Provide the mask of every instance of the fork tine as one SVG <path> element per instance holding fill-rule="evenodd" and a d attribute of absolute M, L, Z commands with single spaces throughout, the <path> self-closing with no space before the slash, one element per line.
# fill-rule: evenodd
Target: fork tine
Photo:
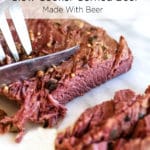
<path fill-rule="evenodd" d="M 17 2 L 9 8 L 9 10 L 10 14 L 15 26 L 17 32 L 21 42 L 25 50 L 25 51 L 27 54 L 28 56 L 31 53 L 32 49 L 31 43 L 30 40 L 29 35 L 25 21 L 23 13 L 21 8 L 18 2 Z"/>
<path fill-rule="evenodd" d="M 0 43 L 0 61 L 3 61 L 5 57 L 5 54 L 3 49 Z"/>
<path fill-rule="evenodd" d="M 6 41 L 9 48 L 12 54 L 16 61 L 20 60 L 19 59 L 19 57 L 14 41 L 8 25 L 4 12 L 0 12 L 0 28 Z"/>

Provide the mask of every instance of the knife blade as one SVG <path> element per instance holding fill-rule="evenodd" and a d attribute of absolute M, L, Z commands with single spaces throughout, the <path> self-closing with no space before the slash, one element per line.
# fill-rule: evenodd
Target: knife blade
<path fill-rule="evenodd" d="M 63 61 L 64 60 L 66 60 L 77 51 L 80 47 L 79 46 L 75 46 L 68 49 L 51 54 L 48 55 L 35 58 L 22 61 L 13 63 L 11 64 L 0 67 L 0 87 L 5 84 L 9 84 L 16 81 L 21 80 L 23 80 L 31 77 L 34 76 L 35 72 L 39 70 L 43 70 L 53 65 L 57 65 Z"/>

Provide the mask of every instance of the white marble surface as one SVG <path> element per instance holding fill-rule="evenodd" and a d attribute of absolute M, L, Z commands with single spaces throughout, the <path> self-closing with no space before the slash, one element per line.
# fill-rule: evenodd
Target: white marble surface
<path fill-rule="evenodd" d="M 108 33 L 113 37 L 118 40 L 120 35 L 123 35 L 127 39 L 129 46 L 132 50 L 134 56 L 134 60 L 132 68 L 129 72 L 109 81 L 101 86 L 94 89 L 87 93 L 83 96 L 75 99 L 71 102 L 67 104 L 68 112 L 66 117 L 57 128 L 60 130 L 64 129 L 67 126 L 72 124 L 83 111 L 88 107 L 90 107 L 100 103 L 105 100 L 107 100 L 113 97 L 115 91 L 128 88 L 132 89 L 139 93 L 143 93 L 145 89 L 150 83 L 150 38 L 150 20 L 148 14 L 144 14 L 141 16 L 137 16 L 137 18 L 129 20 L 110 20 L 106 19 L 93 21 L 89 21 L 93 23 L 92 24 L 100 26 L 107 30 Z M 15 134 L 10 134 L 0 135 L 0 149 L 11 150 L 35 150 L 33 149 L 40 150 L 53 150 L 53 143 L 55 136 L 56 131 L 49 129 L 43 129 L 39 127 L 35 126 L 30 126 L 28 130 L 29 130 L 20 144 L 17 144 L 14 142 Z M 8 114 L 12 109 L 13 106 L 13 111 L 15 111 L 13 104 L 8 104 L 1 99 L 0 102 L 0 107 L 4 106 L 8 110 Z"/>

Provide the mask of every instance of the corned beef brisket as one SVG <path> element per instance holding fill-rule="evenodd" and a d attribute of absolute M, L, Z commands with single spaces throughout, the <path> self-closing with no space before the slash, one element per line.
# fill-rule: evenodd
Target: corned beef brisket
<path fill-rule="evenodd" d="M 64 132 L 58 134 L 56 140 L 56 150 L 149 150 L 150 148 L 150 87 L 148 87 L 144 95 L 138 95 L 130 90 L 123 90 L 116 92 L 114 98 L 111 100 L 95 106 L 91 108 L 89 108 L 84 112 L 81 115 L 72 127 L 68 127 Z"/>
<path fill-rule="evenodd" d="M 19 133 L 15 141 L 20 141 L 25 129 L 25 123 L 28 121 L 43 124 L 44 127 L 50 127 L 56 124 L 60 118 L 64 118 L 66 111 L 65 104 L 74 98 L 83 94 L 96 86 L 101 84 L 119 75 L 128 71 L 131 67 L 133 58 L 130 50 L 124 37 L 121 36 L 119 42 L 117 42 L 113 39 L 101 28 L 93 26 L 81 20 L 26 20 L 30 34 L 31 42 L 32 40 L 33 51 L 30 56 L 26 56 L 16 34 L 15 30 L 11 21 L 9 21 L 11 28 L 20 56 L 22 60 L 32 58 L 62 50 L 76 45 L 80 45 L 80 50 L 69 59 L 56 66 L 55 65 L 51 66 L 45 71 L 38 71 L 34 77 L 23 81 L 18 81 L 9 85 L 4 85 L 0 90 L 0 94 L 18 103 L 20 107 L 18 111 L 15 115 L 10 117 L 6 115 L 0 117 L 0 132 L 15 131 Z M 14 62 L 2 35 L 0 33 L 0 40 L 7 54 L 6 59 L 0 64 L 3 65 Z M 110 108 L 110 114 L 105 114 L 102 118 L 111 115 L 111 110 L 113 114 L 113 108 Z"/>

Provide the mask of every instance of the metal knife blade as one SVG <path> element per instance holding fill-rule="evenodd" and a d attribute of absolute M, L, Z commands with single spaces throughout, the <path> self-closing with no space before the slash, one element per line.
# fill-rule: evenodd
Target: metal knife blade
<path fill-rule="evenodd" d="M 68 49 L 51 54 L 48 55 L 35 58 L 22 61 L 14 63 L 0 67 L 0 87 L 4 84 L 9 84 L 16 81 L 21 80 L 23 80 L 31 77 L 34 76 L 35 72 L 39 70 L 43 70 L 51 66 L 52 65 L 57 65 L 62 62 L 62 61 L 67 59 L 77 51 L 80 47 L 79 46 L 75 46 Z"/>

